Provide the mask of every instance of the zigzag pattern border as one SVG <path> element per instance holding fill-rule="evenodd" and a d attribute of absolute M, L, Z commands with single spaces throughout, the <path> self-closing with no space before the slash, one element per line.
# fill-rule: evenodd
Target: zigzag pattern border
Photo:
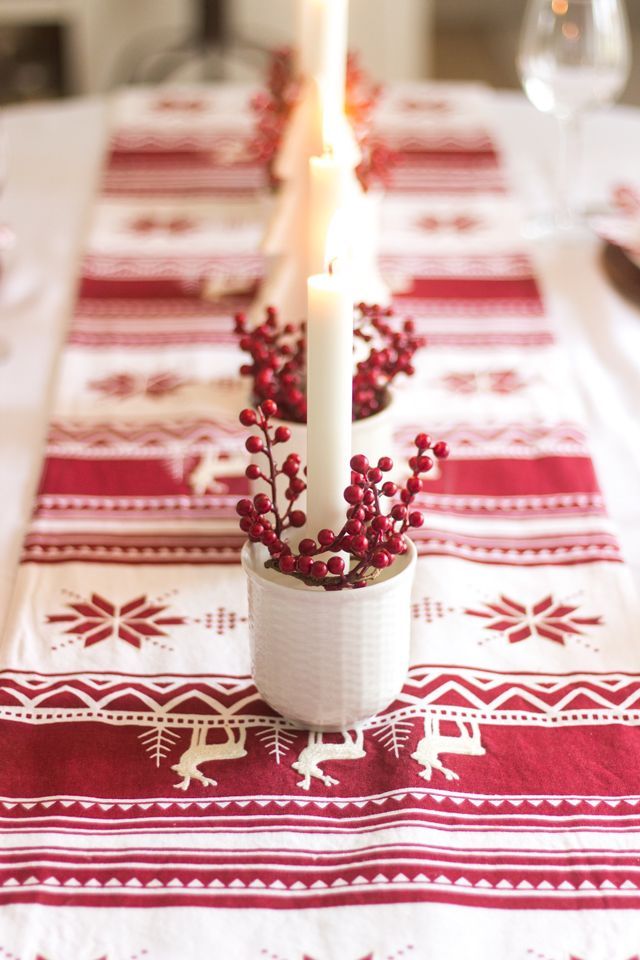
<path fill-rule="evenodd" d="M 539 727 L 619 724 L 640 726 L 640 677 L 617 673 L 601 675 L 579 674 L 566 676 L 542 675 L 530 676 L 506 675 L 471 669 L 431 668 L 414 667 L 410 672 L 405 688 L 389 709 L 366 722 L 363 729 L 370 730 L 408 719 L 433 716 L 443 719 L 472 720 L 489 724 Z M 239 713 L 253 703 L 263 708 L 263 702 L 249 678 L 203 678 L 174 678 L 175 687 L 185 690 L 163 704 L 153 696 L 154 678 L 139 681 L 113 677 L 111 690 L 105 693 L 106 681 L 75 674 L 60 678 L 39 677 L 36 685 L 45 688 L 37 695 L 22 675 L 7 671 L 0 679 L 0 696 L 7 695 L 12 702 L 0 706 L 0 718 L 36 724 L 95 721 L 116 725 L 143 726 L 161 725 L 172 728 L 235 726 L 297 729 L 294 724 L 276 715 Z M 214 714 L 205 718 L 200 714 L 175 712 L 183 701 L 197 699 Z M 46 700 L 62 692 L 75 696 L 78 705 L 74 707 L 49 707 Z M 216 691 L 230 697 L 235 688 L 235 693 L 247 691 L 231 705 L 226 705 L 208 691 Z M 115 709 L 109 705 L 128 696 L 136 699 L 141 706 Z M 529 703 L 531 709 L 508 709 L 511 699 Z M 155 679 L 156 689 L 166 694 L 166 681 Z M 629 686 L 631 691 L 616 702 L 614 693 L 625 691 Z M 87 687 L 104 692 L 101 697 L 93 696 Z M 494 696 L 488 696 L 489 691 L 498 689 Z M 446 703 L 453 695 L 455 704 Z M 206 692 L 195 685 L 208 687 Z"/>

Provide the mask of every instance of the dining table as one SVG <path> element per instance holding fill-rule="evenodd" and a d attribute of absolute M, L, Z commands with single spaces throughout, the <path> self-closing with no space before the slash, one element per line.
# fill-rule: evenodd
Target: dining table
<path fill-rule="evenodd" d="M 553 200 L 557 129 L 519 94 L 466 83 L 411 82 L 386 86 L 375 111 L 375 130 L 395 154 L 383 200 L 379 261 L 399 318 L 411 317 L 424 341 L 414 372 L 395 389 L 393 456 L 401 464 L 419 430 L 448 441 L 451 454 L 423 484 L 424 525 L 414 531 L 418 564 L 412 599 L 412 662 L 404 689 L 386 709 L 352 731 L 317 734 L 280 717 L 262 700 L 251 678 L 247 600 L 235 503 L 247 494 L 245 436 L 237 414 L 250 400 L 232 316 L 249 307 L 267 267 L 260 245 L 271 204 L 267 174 L 255 148 L 254 85 L 225 83 L 127 87 L 110 95 L 7 108 L 2 119 L 0 222 L 14 234 L 0 273 L 0 622 L 0 960 L 480 960 L 636 960 L 640 955 L 640 310 L 607 280 L 597 229 L 530 239 L 526 223 Z M 610 217 L 620 190 L 639 190 L 640 110 L 621 106 L 586 117 L 572 189 L 578 204 Z"/>

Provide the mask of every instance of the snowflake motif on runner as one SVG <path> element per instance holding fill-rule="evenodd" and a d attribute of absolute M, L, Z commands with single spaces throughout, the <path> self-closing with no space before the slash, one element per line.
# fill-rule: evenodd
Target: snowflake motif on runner
<path fill-rule="evenodd" d="M 550 957 L 530 948 L 527 951 L 527 957 L 531 960 L 590 960 L 590 957 L 584 957 L 573 954 L 570 954 L 565 958 L 564 954 L 561 958 Z M 640 960 L 640 954 L 636 954 L 624 959 L 626 960 Z"/>
<path fill-rule="evenodd" d="M 203 622 L 205 629 L 214 631 L 217 636 L 224 636 L 235 630 L 240 624 L 247 623 L 248 618 L 245 616 L 239 616 L 236 611 L 230 610 L 223 606 L 219 606 L 214 612 L 207 612 L 204 616 L 203 621 L 196 619 L 192 620 L 195 623 Z"/>
<path fill-rule="evenodd" d="M 455 607 L 445 606 L 442 601 L 433 599 L 429 596 L 425 596 L 419 601 L 412 603 L 411 608 L 412 618 L 430 624 L 455 612 Z"/>
<path fill-rule="evenodd" d="M 356 960 L 400 960 L 413 956 L 414 946 L 409 944 L 393 953 L 387 953 L 376 955 L 373 951 L 361 957 Z M 263 948 L 260 953 L 261 960 L 288 960 L 288 958 L 279 954 Z M 300 960 L 323 960 L 325 959 L 315 955 L 305 953 Z"/>
<path fill-rule="evenodd" d="M 45 956 L 40 953 L 36 956 L 36 960 L 53 960 L 53 957 Z M 97 957 L 96 960 L 110 960 L 106 953 L 101 957 Z M 6 957 L 9 958 L 11 954 L 6 954 Z M 15 959 L 18 960 L 18 958 Z"/>
<path fill-rule="evenodd" d="M 415 222 L 415 226 L 422 231 L 430 233 L 450 232 L 466 234 L 478 230 L 484 222 L 476 216 L 461 214 L 449 217 L 440 217 L 433 215 L 426 215 L 422 217 Z"/>
<path fill-rule="evenodd" d="M 561 601 L 556 601 L 551 594 L 533 604 L 522 604 L 502 594 L 495 603 L 484 603 L 485 609 L 477 610 L 465 609 L 465 614 L 487 620 L 484 629 L 504 636 L 510 644 L 516 644 L 534 637 L 538 637 L 565 646 L 568 639 L 588 636 L 589 632 L 583 629 L 589 626 L 601 626 L 603 621 L 601 616 L 584 617 L 575 615 L 580 608 Z"/>
<path fill-rule="evenodd" d="M 130 956 L 127 960 L 145 960 L 149 955 L 147 950 L 144 949 L 139 952 Z M 35 958 L 35 960 L 54 960 L 54 956 L 38 954 Z M 0 958 L 6 958 L 6 960 L 12 960 L 12 958 L 12 954 L 0 952 Z M 107 954 L 106 954 L 94 959 L 96 960 L 110 960 Z M 20 960 L 20 957 L 14 957 L 13 960 Z"/>
<path fill-rule="evenodd" d="M 439 380 L 448 392 L 466 395 L 480 393 L 492 393 L 500 395 L 509 395 L 523 390 L 529 384 L 514 370 L 491 370 L 478 372 L 470 371 L 456 371 L 445 374 Z"/>
<path fill-rule="evenodd" d="M 211 105 L 201 98 L 163 97 L 153 102 L 151 106 L 153 110 L 159 111 L 191 113 L 198 113 L 207 109 Z"/>
<path fill-rule="evenodd" d="M 191 382 L 170 371 L 163 371 L 148 375 L 126 372 L 111 374 L 103 378 L 89 381 L 87 385 L 90 390 L 100 394 L 106 399 L 126 400 L 136 396 L 156 399 L 171 396 Z"/>
<path fill-rule="evenodd" d="M 125 232 L 136 234 L 164 233 L 171 235 L 178 235 L 192 232 L 199 226 L 198 221 L 193 218 L 184 216 L 175 216 L 165 219 L 152 215 L 144 215 L 125 222 Z"/>
<path fill-rule="evenodd" d="M 373 953 L 370 953 L 365 956 L 358 960 L 375 960 L 375 957 Z M 319 960 L 321 959 L 305 954 L 301 960 Z M 280 958 L 277 959 L 280 960 Z"/>
<path fill-rule="evenodd" d="M 0 960 L 23 960 L 20 956 L 9 951 L 0 945 Z M 144 949 L 130 956 L 127 960 L 144 960 L 149 957 L 147 949 Z M 57 960 L 57 955 L 48 952 L 45 954 L 39 953 L 35 955 L 34 960 Z M 98 957 L 87 958 L 87 960 L 111 960 L 106 953 Z M 73 960 L 79 960 L 76 955 Z"/>
<path fill-rule="evenodd" d="M 119 640 L 137 649 L 141 649 L 144 643 L 150 642 L 169 650 L 173 649 L 165 641 L 171 637 L 166 628 L 185 625 L 187 621 L 184 617 L 167 613 L 171 608 L 160 600 L 150 601 L 146 595 L 140 595 L 123 604 L 116 604 L 96 593 L 92 593 L 89 599 L 78 598 L 66 604 L 68 612 L 46 616 L 46 624 L 67 625 L 63 634 L 81 643 L 84 649 L 108 640 Z M 59 643 L 54 650 L 67 644 Z"/>

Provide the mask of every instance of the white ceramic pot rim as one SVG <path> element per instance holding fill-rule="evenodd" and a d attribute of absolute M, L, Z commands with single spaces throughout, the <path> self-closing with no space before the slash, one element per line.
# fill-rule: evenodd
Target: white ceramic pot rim
<path fill-rule="evenodd" d="M 364 428 L 369 425 L 381 419 L 390 415 L 396 396 L 392 388 L 388 388 L 385 392 L 385 401 L 383 405 L 376 413 L 372 414 L 367 417 L 352 421 L 352 429 Z M 306 422 L 292 421 L 279 416 L 271 418 L 273 423 L 285 425 L 291 428 L 301 428 L 306 430 L 307 425 Z M 251 406 L 256 406 L 256 401 L 253 396 L 249 401 Z"/>
<path fill-rule="evenodd" d="M 351 589 L 328 591 L 321 588 L 312 588 L 304 591 L 299 587 L 283 583 L 275 582 L 265 574 L 264 569 L 256 555 L 257 551 L 253 549 L 255 545 L 250 541 L 246 541 L 241 552 L 242 565 L 247 575 L 262 586 L 268 583 L 268 588 L 275 593 L 280 593 L 283 597 L 287 596 L 291 599 L 304 596 L 306 602 L 312 603 L 335 604 L 349 602 L 355 603 L 363 602 L 375 592 L 377 597 L 386 590 L 393 590 L 398 576 L 412 576 L 417 560 L 417 550 L 412 540 L 407 538 L 408 548 L 405 554 L 398 556 L 385 578 L 359 589 Z"/>

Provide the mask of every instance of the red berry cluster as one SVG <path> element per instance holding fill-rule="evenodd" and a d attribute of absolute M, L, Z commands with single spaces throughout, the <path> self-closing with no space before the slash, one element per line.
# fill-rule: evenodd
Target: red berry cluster
<path fill-rule="evenodd" d="M 254 149 L 258 158 L 267 166 L 272 187 L 278 186 L 273 169 L 274 160 L 288 119 L 300 95 L 300 83 L 295 74 L 294 53 L 289 47 L 274 51 L 268 73 L 266 89 L 252 99 L 251 105 L 256 115 L 256 132 L 254 140 Z M 396 155 L 381 140 L 371 134 L 371 116 L 380 96 L 381 88 L 373 84 L 361 67 L 355 54 L 348 54 L 345 99 L 345 111 L 351 122 L 361 154 L 361 160 L 356 172 L 364 189 L 368 190 L 374 180 L 386 183 Z"/>
<path fill-rule="evenodd" d="M 345 111 L 351 123 L 361 156 L 360 162 L 356 169 L 356 174 L 364 190 L 367 191 L 376 181 L 384 186 L 388 185 L 392 169 L 396 161 L 396 152 L 389 148 L 383 139 L 372 132 L 372 122 L 373 114 L 382 93 L 382 85 L 373 84 L 361 65 L 356 54 L 352 53 L 348 55 L 345 103 Z"/>
<path fill-rule="evenodd" d="M 254 402 L 259 403 L 266 399 L 275 400 L 284 420 L 306 423 L 306 323 L 279 325 L 276 308 L 268 307 L 264 322 L 249 330 L 245 314 L 235 316 L 235 329 L 241 349 L 250 355 L 251 361 L 240 366 L 240 374 L 252 378 Z M 354 310 L 354 337 L 358 356 L 358 341 L 367 353 L 354 365 L 352 415 L 354 420 L 360 420 L 379 412 L 388 401 L 388 389 L 400 374 L 411 376 L 415 372 L 413 362 L 416 351 L 424 344 L 424 340 L 416 335 L 413 321 L 408 319 L 398 324 L 392 309 L 360 304 Z"/>
<path fill-rule="evenodd" d="M 270 486 L 271 499 L 265 494 L 258 494 L 251 500 L 241 499 L 236 506 L 236 511 L 240 517 L 240 528 L 254 542 L 262 542 L 274 557 L 286 546 L 280 538 L 289 527 L 302 527 L 307 520 L 304 512 L 295 508 L 295 504 L 307 485 L 300 475 L 301 469 L 301 457 L 295 453 L 289 454 L 282 465 L 278 468 L 273 453 L 273 446 L 290 441 L 291 431 L 284 425 L 273 426 L 269 419 L 278 415 L 278 407 L 272 399 L 266 399 L 256 410 L 248 408 L 242 410 L 239 417 L 240 423 L 246 427 L 257 427 L 261 433 L 249 435 L 245 443 L 246 450 L 252 455 L 263 454 L 267 459 L 266 472 L 255 463 L 249 464 L 244 473 L 250 481 L 263 480 Z M 288 505 L 283 515 L 277 504 L 276 485 L 278 476 L 287 476 L 288 482 L 285 492 Z"/>
<path fill-rule="evenodd" d="M 407 531 L 424 525 L 423 513 L 411 507 L 423 486 L 422 476 L 433 468 L 434 458 L 443 459 L 449 455 L 448 445 L 443 441 L 434 442 L 427 434 L 421 433 L 415 437 L 416 452 L 409 460 L 411 474 L 402 486 L 384 477 L 394 468 L 391 458 L 382 456 L 374 467 L 363 454 L 351 458 L 351 482 L 343 492 L 347 506 L 345 523 L 340 531 L 320 530 L 314 539 L 307 537 L 301 540 L 296 554 L 284 536 L 287 528 L 304 526 L 306 519 L 304 512 L 293 507 L 306 485 L 300 474 L 301 464 L 299 455 L 289 454 L 281 467 L 276 466 L 272 446 L 290 439 L 288 427 L 271 425 L 270 418 L 278 415 L 278 409 L 273 400 L 266 400 L 256 409 L 247 408 L 240 413 L 240 422 L 247 427 L 257 426 L 260 432 L 247 437 L 246 448 L 252 454 L 264 453 L 267 463 L 266 473 L 253 463 L 247 467 L 246 474 L 251 479 L 262 479 L 269 484 L 272 496 L 260 492 L 253 499 L 241 498 L 236 506 L 241 528 L 252 542 L 264 544 L 271 556 L 265 565 L 313 586 L 321 586 L 327 590 L 365 587 L 407 550 Z M 281 475 L 288 477 L 286 513 L 282 514 L 276 498 L 276 480 Z"/>
<path fill-rule="evenodd" d="M 393 309 L 360 303 L 356 308 L 354 319 L 354 339 L 357 345 L 359 340 L 367 352 L 356 364 L 353 380 L 353 419 L 360 420 L 379 412 L 386 404 L 390 387 L 399 375 L 413 376 L 415 369 L 413 362 L 417 350 L 425 345 L 425 340 L 416 334 L 414 321 L 408 318 L 400 323 L 394 321 L 395 315 Z M 356 344 L 356 356 L 359 352 Z"/>
<path fill-rule="evenodd" d="M 300 84 L 294 73 L 293 64 L 293 52 L 288 48 L 281 48 L 273 52 L 268 72 L 266 89 L 255 95 L 251 101 L 251 106 L 256 116 L 256 127 L 253 147 L 259 160 L 266 165 L 272 189 L 279 185 L 273 169 L 275 157 L 291 112 L 300 95 Z"/>

